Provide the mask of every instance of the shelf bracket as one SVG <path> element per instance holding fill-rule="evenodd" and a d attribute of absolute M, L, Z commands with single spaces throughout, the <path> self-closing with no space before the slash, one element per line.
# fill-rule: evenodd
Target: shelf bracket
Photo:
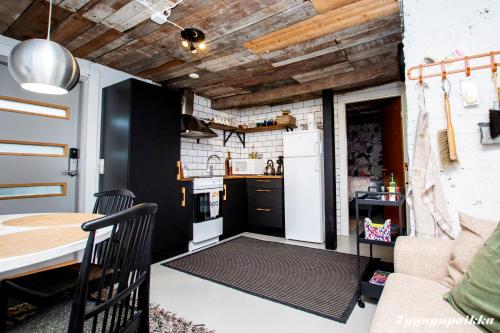
<path fill-rule="evenodd" d="M 234 131 L 228 131 L 224 130 L 223 133 L 224 139 L 223 146 L 226 146 L 226 144 L 232 135 L 233 135 Z M 227 135 L 227 132 L 229 132 L 229 135 Z"/>
<path fill-rule="evenodd" d="M 247 134 L 243 133 L 236 132 L 237 135 L 239 139 L 243 146 L 243 148 L 245 148 L 246 136 L 246 135 Z"/>
<path fill-rule="evenodd" d="M 234 133 L 235 133 L 245 149 L 245 145 L 246 137 L 245 133 L 241 133 L 237 131 L 233 130 L 224 130 L 223 133 L 224 138 L 223 145 L 225 147 L 228 141 Z"/>

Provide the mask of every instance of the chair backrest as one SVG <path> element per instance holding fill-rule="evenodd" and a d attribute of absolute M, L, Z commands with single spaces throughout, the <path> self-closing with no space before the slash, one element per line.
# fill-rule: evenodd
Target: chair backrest
<path fill-rule="evenodd" d="M 154 219 L 157 209 L 157 204 L 145 203 L 115 214 L 103 217 L 83 224 L 82 229 L 89 232 L 89 235 L 76 286 L 72 305 L 68 332 L 75 333 L 88 332 L 134 332 L 138 330 L 148 331 L 149 319 L 149 285 L 151 257 L 151 242 Z M 105 232 L 111 232 L 100 261 L 100 276 L 94 277 L 92 284 L 95 288 L 89 289 L 90 269 L 97 258 L 95 252 L 95 243 L 96 237 Z"/>
<path fill-rule="evenodd" d="M 95 193 L 96 200 L 93 211 L 94 214 L 110 215 L 124 210 L 132 207 L 135 196 L 132 192 L 126 189 L 117 189 Z"/>

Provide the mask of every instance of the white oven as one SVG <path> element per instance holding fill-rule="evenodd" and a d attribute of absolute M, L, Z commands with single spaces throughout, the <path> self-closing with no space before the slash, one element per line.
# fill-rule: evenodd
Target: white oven
<path fill-rule="evenodd" d="M 232 173 L 236 175 L 256 175 L 263 174 L 265 167 L 265 163 L 263 159 L 232 159 Z"/>
<path fill-rule="evenodd" d="M 194 202 L 193 238 L 189 245 L 190 251 L 218 242 L 219 238 L 223 231 L 223 220 L 220 207 L 222 198 L 221 193 L 223 190 L 223 177 L 213 177 L 211 178 L 195 178 L 193 181 L 193 204 Z"/>

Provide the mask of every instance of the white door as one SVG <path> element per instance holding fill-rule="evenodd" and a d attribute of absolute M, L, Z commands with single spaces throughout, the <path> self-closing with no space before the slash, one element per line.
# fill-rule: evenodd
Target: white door
<path fill-rule="evenodd" d="M 321 154 L 322 150 L 322 139 L 320 130 L 313 130 L 309 131 L 297 131 L 285 133 L 283 135 L 284 157 L 312 156 L 314 156 Z"/>
<path fill-rule="evenodd" d="M 285 230 L 286 238 L 296 240 L 320 243 L 324 243 L 324 205 L 323 201 L 322 160 L 321 156 L 314 157 L 301 157 L 285 158 L 286 171 L 284 180 L 285 202 Z"/>
<path fill-rule="evenodd" d="M 76 211 L 78 176 L 72 177 L 64 173 L 68 168 L 69 158 L 73 148 L 78 148 L 78 142 L 80 110 L 80 84 L 67 94 L 59 96 L 33 93 L 22 89 L 19 85 L 10 75 L 7 66 L 0 64 L 0 215 L 5 214 L 43 212 L 72 212 Z M 71 169 L 76 169 L 76 163 L 72 163 Z"/>

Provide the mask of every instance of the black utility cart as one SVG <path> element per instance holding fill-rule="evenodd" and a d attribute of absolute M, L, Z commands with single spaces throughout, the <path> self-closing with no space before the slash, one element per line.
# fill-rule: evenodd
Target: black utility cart
<path fill-rule="evenodd" d="M 369 281 L 375 271 L 380 270 L 390 272 L 394 272 L 394 266 L 392 263 L 384 262 L 377 258 L 373 258 L 373 254 L 372 249 L 373 245 L 394 247 L 397 237 L 407 234 L 407 230 L 406 221 L 403 221 L 403 210 L 405 206 L 405 195 L 400 193 L 378 192 L 371 192 L 357 191 L 355 195 L 356 225 L 357 245 L 358 275 L 358 305 L 363 308 L 365 305 L 362 299 L 362 295 L 377 299 L 379 299 L 383 289 L 383 286 L 372 284 Z M 364 220 L 360 220 L 359 211 L 360 206 L 380 206 L 397 208 L 399 213 L 399 224 L 391 224 L 391 241 L 389 242 L 365 239 Z M 360 260 L 360 243 L 369 244 L 370 248 L 370 260 L 368 266 L 364 272 L 361 271 Z M 390 195 L 395 195 L 398 200 L 394 201 L 388 200 L 383 200 L 384 196 Z M 372 209 L 368 209 L 368 217 L 371 218 L 371 213 Z"/>

